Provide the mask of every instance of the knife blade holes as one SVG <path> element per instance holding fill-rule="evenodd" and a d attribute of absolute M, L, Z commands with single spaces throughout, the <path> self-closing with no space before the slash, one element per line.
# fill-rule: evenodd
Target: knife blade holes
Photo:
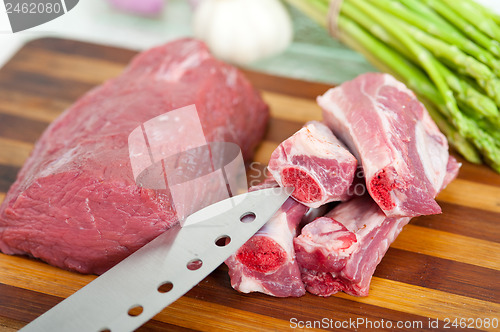
<path fill-rule="evenodd" d="M 132 307 L 128 310 L 128 315 L 133 317 L 140 316 L 138 315 L 142 314 L 144 308 L 140 305 L 136 305 Z"/>
<path fill-rule="evenodd" d="M 201 267 L 203 263 L 201 259 L 195 258 L 197 259 L 193 259 L 186 264 L 188 265 L 186 265 L 189 270 L 197 270 Z"/>
<path fill-rule="evenodd" d="M 215 241 L 215 244 L 219 247 L 223 247 L 228 245 L 230 243 L 231 239 L 230 237 L 226 235 L 221 235 L 223 236 L 219 236 Z"/>
<path fill-rule="evenodd" d="M 161 284 L 157 287 L 158 292 L 162 293 L 166 293 L 172 290 L 173 288 L 173 283 L 168 281 Z"/>
<path fill-rule="evenodd" d="M 255 213 L 251 212 L 246 212 L 240 217 L 240 221 L 243 223 L 249 223 L 254 221 L 256 217 Z"/>

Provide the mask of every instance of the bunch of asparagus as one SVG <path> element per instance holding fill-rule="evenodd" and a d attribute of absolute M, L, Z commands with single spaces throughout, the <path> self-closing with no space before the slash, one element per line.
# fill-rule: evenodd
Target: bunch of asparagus
<path fill-rule="evenodd" d="M 337 20 L 337 38 L 346 45 L 362 53 L 379 69 L 390 73 L 408 85 L 423 101 L 432 117 L 453 147 L 467 160 L 474 163 L 485 162 L 500 174 L 500 16 L 493 13 L 473 0 L 343 0 Z M 328 18 L 330 0 L 285 0 L 326 28 L 330 22 Z"/>

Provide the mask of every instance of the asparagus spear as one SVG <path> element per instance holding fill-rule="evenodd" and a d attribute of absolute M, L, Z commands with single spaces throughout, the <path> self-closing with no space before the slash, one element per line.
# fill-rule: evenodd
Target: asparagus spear
<path fill-rule="evenodd" d="M 500 131 L 497 129 L 500 128 L 500 118 L 496 118 L 492 120 L 480 117 L 478 117 L 477 113 L 472 109 L 471 109 L 469 105 L 459 102 L 458 104 L 461 110 L 469 117 L 478 124 L 481 129 L 493 137 L 497 145 L 500 145 Z"/>
<path fill-rule="evenodd" d="M 450 10 L 444 3 L 439 0 L 423 0 L 425 4 L 432 8 L 442 16 L 451 22 L 459 29 L 472 38 L 472 40 L 467 40 L 464 45 L 456 44 L 456 45 L 475 57 L 480 61 L 486 64 L 492 68 L 497 76 L 500 76 L 500 66 L 499 62 L 489 51 L 499 57 L 500 52 L 495 45 L 490 45 L 491 40 L 470 24 L 454 11 Z M 474 42 L 484 46 L 485 49 L 476 45 Z M 450 42 L 450 39 L 445 41 Z"/>
<path fill-rule="evenodd" d="M 453 34 L 460 33 L 456 29 L 440 16 L 433 10 L 428 6 L 424 4 L 420 1 L 410 0 L 400 0 L 396 3 L 400 3 L 409 9 L 411 13 L 415 13 L 416 15 L 424 18 L 428 21 L 433 21 L 440 25 L 440 30 L 444 25 L 445 29 L 449 29 L 453 30 Z M 438 34 L 439 30 L 434 33 Z M 395 15 L 398 16 L 400 15 Z"/>
<path fill-rule="evenodd" d="M 483 12 L 483 15 L 489 16 L 497 25 L 500 25 L 500 15 L 493 11 L 484 7 L 474 0 L 463 0 L 461 1 L 465 1 L 470 5 L 476 7 L 476 10 L 479 10 Z"/>
<path fill-rule="evenodd" d="M 448 6 L 449 10 L 452 11 L 464 19 L 484 33 L 498 42 L 500 42 L 500 29 L 495 23 L 489 16 L 483 14 L 483 11 L 479 10 L 476 6 L 471 5 L 467 1 L 447 0 L 439 0 Z"/>
<path fill-rule="evenodd" d="M 477 118 L 481 118 L 485 116 L 494 120 L 498 118 L 498 109 L 493 101 L 489 98 L 481 93 L 472 86 L 452 73 L 446 66 L 440 64 L 438 66 L 441 73 L 452 90 L 454 91 L 457 102 L 460 102 L 474 110 Z"/>
<path fill-rule="evenodd" d="M 497 105 L 500 106 L 500 81 L 492 71 L 485 65 L 474 58 L 465 54 L 457 48 L 429 35 L 414 27 L 402 22 L 401 26 L 418 41 L 429 49 L 436 56 L 445 60 L 449 63 L 453 65 L 455 69 L 473 77 L 477 82 L 486 92 L 488 96 L 494 100 L 490 107 L 483 108 L 486 112 L 482 115 L 489 117 L 499 116 Z M 485 99 L 484 104 L 489 103 Z"/>
<path fill-rule="evenodd" d="M 463 47 L 470 47 L 459 32 L 454 27 L 434 13 L 427 7 L 421 5 L 418 1 L 412 0 L 402 0 L 398 1 L 390 0 L 374 0 L 371 2 L 384 11 L 409 23 L 430 34 L 437 35 L 450 42 L 452 41 L 458 44 L 464 44 Z M 417 8 L 418 12 L 416 12 L 407 8 L 409 5 L 412 8 Z"/>
<path fill-rule="evenodd" d="M 442 64 L 437 64 L 446 82 L 454 92 L 457 98 L 462 101 L 483 116 L 494 118 L 499 115 L 498 108 L 492 100 L 478 91 L 472 86 L 458 77 Z M 359 11 L 348 1 L 343 4 L 342 11 L 343 14 L 370 31 L 373 35 L 392 47 L 409 59 L 418 64 L 418 59 L 402 44 L 396 40 L 381 26 L 374 21 L 367 15 L 363 12 Z M 475 74 L 482 74 L 482 77 L 491 78 L 491 80 L 485 80 L 481 77 L 482 82 L 488 86 L 493 83 L 496 78 L 487 67 L 478 62 L 474 62 L 472 58 L 468 57 L 456 49 L 446 44 L 444 47 L 437 43 L 440 48 L 433 44 L 427 43 L 430 49 L 434 50 L 439 49 L 441 53 L 451 51 L 452 55 L 457 56 L 456 52 L 463 57 L 458 59 L 451 58 L 451 60 L 459 63 L 461 68 L 471 71 Z M 407 30 L 414 29 L 418 31 L 409 31 L 414 37 L 423 32 L 406 24 L 405 22 L 398 20 Z M 469 68 L 470 63 L 478 67 Z M 500 98 L 500 85 L 498 95 Z"/>

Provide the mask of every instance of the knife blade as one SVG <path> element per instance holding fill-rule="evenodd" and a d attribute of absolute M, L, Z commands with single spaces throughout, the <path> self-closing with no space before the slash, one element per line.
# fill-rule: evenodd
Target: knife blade
<path fill-rule="evenodd" d="M 209 206 L 189 216 L 182 227 L 178 224 L 172 227 L 84 287 L 24 327 L 21 331 L 55 331 L 98 331 L 102 332 L 133 331 L 194 287 L 221 264 L 263 226 L 283 204 L 294 189 L 277 187 L 250 192 L 232 197 Z"/>

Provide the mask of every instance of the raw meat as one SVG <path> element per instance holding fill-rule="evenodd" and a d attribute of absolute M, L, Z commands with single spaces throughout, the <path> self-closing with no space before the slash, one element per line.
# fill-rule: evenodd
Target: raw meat
<path fill-rule="evenodd" d="M 299 266 L 303 269 L 325 272 L 338 272 L 342 270 L 351 254 L 357 249 L 359 245 L 356 235 L 339 222 L 327 216 L 323 216 L 304 226 L 299 237 L 294 240 L 296 255 Z"/>
<path fill-rule="evenodd" d="M 259 292 L 278 297 L 298 297 L 306 294 L 300 271 L 296 261 L 293 245 L 293 240 L 297 233 L 298 227 L 308 208 L 290 197 L 268 222 L 232 256 L 226 260 L 233 288 L 243 293 Z M 250 190 L 254 190 L 273 184 L 268 183 Z"/>
<path fill-rule="evenodd" d="M 137 187 L 131 168 L 127 139 L 132 130 L 148 120 L 172 110 L 192 104 L 196 105 L 206 139 L 211 142 L 220 141 L 234 142 L 241 148 L 244 158 L 249 162 L 253 150 L 263 136 L 269 115 L 268 108 L 255 90 L 238 70 L 213 58 L 204 44 L 193 39 L 182 39 L 152 49 L 137 56 L 121 75 L 88 92 L 51 124 L 41 137 L 0 207 L 0 251 L 9 254 L 25 254 L 37 257 L 55 266 L 86 273 L 101 274 L 178 221 L 168 192 Z"/>
<path fill-rule="evenodd" d="M 317 121 L 311 121 L 292 136 L 281 143 L 271 156 L 268 167 L 269 171 L 281 186 L 295 186 L 293 197 L 308 207 L 316 208 L 328 202 L 347 200 L 350 196 L 349 189 L 352 183 L 357 167 L 357 160 L 333 134 L 327 126 Z"/>
<path fill-rule="evenodd" d="M 349 201 L 340 204 L 323 217 L 317 219 L 304 227 L 300 235 L 294 241 L 297 261 L 301 267 L 303 282 L 310 293 L 322 296 L 329 296 L 339 291 L 343 291 L 349 294 L 357 296 L 368 296 L 370 281 L 375 270 L 391 244 L 399 234 L 404 226 L 410 221 L 411 217 L 388 217 L 373 200 L 369 195 L 355 197 Z M 454 158 L 450 156 L 447 171 L 443 188 L 456 177 L 460 166 Z"/>
<path fill-rule="evenodd" d="M 374 73 L 367 73 L 328 91 L 316 99 L 323 110 L 323 120 L 340 140 L 344 142 L 362 165 L 365 175 L 367 190 L 388 217 L 410 217 L 440 213 L 441 209 L 434 199 L 443 184 L 448 160 L 448 146 L 446 138 L 442 135 L 424 107 L 407 87 L 388 74 Z"/>
<path fill-rule="evenodd" d="M 407 217 L 387 217 L 369 195 L 355 197 L 347 202 L 340 204 L 324 217 L 317 219 L 303 228 L 302 234 L 294 240 L 297 258 L 302 271 L 302 277 L 308 292 L 316 295 L 327 296 L 343 291 L 351 295 L 362 296 L 368 295 L 369 284 L 376 267 L 393 241 L 411 218 Z"/>

